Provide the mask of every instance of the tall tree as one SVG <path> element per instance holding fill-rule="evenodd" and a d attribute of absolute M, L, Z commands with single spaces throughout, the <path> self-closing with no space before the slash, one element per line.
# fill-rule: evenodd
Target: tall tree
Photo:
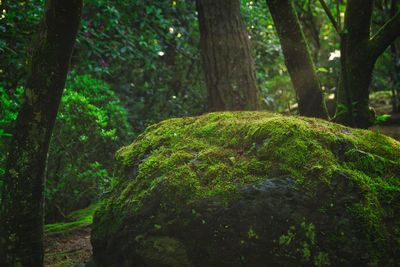
<path fill-rule="evenodd" d="M 328 118 L 327 112 L 323 95 L 318 78 L 316 74 L 314 65 L 301 27 L 296 13 L 290 0 L 266 0 L 267 4 L 273 19 L 280 41 L 287 68 L 291 78 L 292 83 L 296 92 L 299 110 L 300 115 L 312 117 L 324 118 Z"/>
<path fill-rule="evenodd" d="M 24 100 L 16 121 L 15 132 L 8 151 L 1 206 L 0 259 L 0 266 L 43 266 L 43 239 L 44 175 L 49 144 L 67 74 L 72 51 L 80 21 L 82 6 L 82 0 L 47 0 L 45 12 L 41 27 L 38 43 L 32 58 L 31 69 L 26 85 Z"/>
<path fill-rule="evenodd" d="M 257 109 L 259 104 L 258 91 L 259 91 L 256 78 L 254 63 L 251 56 L 249 36 L 246 29 L 240 13 L 240 0 L 197 0 L 197 7 L 201 38 L 200 43 L 201 56 L 208 90 L 208 107 L 210 111 L 227 110 L 253 110 Z"/>
<path fill-rule="evenodd" d="M 375 64 L 378 58 L 391 44 L 400 34 L 400 12 L 398 12 L 383 26 L 373 35 L 371 31 L 371 20 L 374 4 L 374 0 L 348 0 L 346 6 L 344 24 L 342 29 L 339 15 L 335 20 L 335 18 L 324 1 L 320 1 L 336 30 L 340 35 L 341 67 L 341 79 L 338 92 L 336 121 L 355 127 L 364 128 L 368 127 L 372 122 L 374 118 L 369 106 L 369 89 Z"/>

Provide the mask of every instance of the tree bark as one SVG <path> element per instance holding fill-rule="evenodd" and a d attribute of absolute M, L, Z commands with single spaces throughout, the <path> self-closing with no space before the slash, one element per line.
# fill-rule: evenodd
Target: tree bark
<path fill-rule="evenodd" d="M 309 47 L 310 54 L 314 64 L 317 64 L 319 57 L 319 53 L 321 49 L 320 35 L 322 24 L 319 18 L 314 12 L 314 0 L 308 0 L 305 6 L 303 2 L 297 2 L 296 0 L 293 4 L 297 13 L 300 24 L 307 42 L 307 43 L 312 44 Z"/>
<path fill-rule="evenodd" d="M 377 59 L 386 49 L 400 34 L 400 12 L 395 15 L 371 38 L 371 19 L 373 7 L 373 0 L 348 0 L 346 7 L 344 29 L 340 32 L 341 36 L 341 79 L 338 92 L 338 103 L 335 121 L 354 127 L 363 128 L 369 127 L 374 122 L 374 113 L 369 107 L 369 89 L 375 64 Z"/>
<path fill-rule="evenodd" d="M 8 151 L 1 208 L 0 251 L 0 266 L 10 267 L 15 266 L 43 266 L 43 229 L 44 197 L 44 175 L 49 144 L 60 101 L 64 87 L 70 60 L 80 20 L 82 5 L 82 0 L 48 0 L 46 6 L 37 46 L 32 57 L 31 70 L 26 85 L 24 100 L 16 121 L 15 132 Z"/>
<path fill-rule="evenodd" d="M 240 0 L 197 0 L 197 7 L 201 38 L 200 43 L 200 48 L 202 60 L 208 91 L 208 108 L 210 111 L 233 110 L 256 110 L 259 106 L 259 102 L 258 95 L 259 91 L 256 78 L 254 63 L 251 56 L 249 36 L 246 31 L 246 29 L 240 14 Z"/>
<path fill-rule="evenodd" d="M 400 107 L 399 103 L 400 99 L 400 48 L 398 47 L 398 43 L 394 42 L 390 45 L 390 49 L 392 58 L 393 70 L 391 70 L 391 75 L 393 84 L 392 93 L 392 107 L 393 113 L 399 113 L 400 111 Z M 391 1 L 390 12 L 391 16 L 393 17 L 397 14 L 398 10 L 397 0 L 393 0 Z"/>
<path fill-rule="evenodd" d="M 292 81 L 297 97 L 300 115 L 305 116 L 323 118 L 328 118 L 327 112 L 322 90 L 320 86 L 306 41 L 295 11 L 290 0 L 267 0 L 267 4 L 273 19 L 280 41 L 286 65 Z"/>

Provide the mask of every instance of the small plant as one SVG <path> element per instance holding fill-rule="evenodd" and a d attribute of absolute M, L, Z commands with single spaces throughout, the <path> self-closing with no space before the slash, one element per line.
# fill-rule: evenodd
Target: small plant
<path fill-rule="evenodd" d="M 377 115 L 375 118 L 375 121 L 378 122 L 385 122 L 391 118 L 391 115 L 385 114 L 381 115 Z"/>

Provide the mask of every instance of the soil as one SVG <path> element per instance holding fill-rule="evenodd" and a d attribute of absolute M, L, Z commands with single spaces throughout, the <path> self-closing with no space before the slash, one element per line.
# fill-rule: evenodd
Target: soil
<path fill-rule="evenodd" d="M 90 234 L 91 230 L 90 227 L 86 227 L 75 230 L 70 231 L 66 233 L 61 233 L 53 234 L 45 236 L 44 242 L 45 244 L 45 267 L 68 267 L 75 266 L 75 264 L 82 262 L 86 262 L 90 259 L 92 252 L 92 247 L 90 241 Z"/>

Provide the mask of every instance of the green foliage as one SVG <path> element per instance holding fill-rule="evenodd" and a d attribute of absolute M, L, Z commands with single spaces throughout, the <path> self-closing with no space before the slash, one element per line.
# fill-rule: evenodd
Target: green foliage
<path fill-rule="evenodd" d="M 388 93 L 393 90 L 393 91 L 397 91 L 397 97 L 400 102 L 400 75 L 399 71 L 400 65 L 400 40 L 396 39 L 392 44 L 378 59 L 375 65 L 374 73 L 372 83 L 372 90 L 374 91 L 387 90 Z M 373 20 L 372 28 L 373 32 L 377 32 L 391 17 L 394 10 L 390 10 L 393 8 L 393 5 L 397 5 L 397 11 L 400 7 L 400 2 L 392 1 L 391 3 L 386 1 L 377 0 L 375 3 L 375 12 Z"/>
<path fill-rule="evenodd" d="M 390 120 L 391 115 L 385 114 L 381 115 L 377 115 L 375 118 L 376 121 L 379 122 L 384 122 L 388 120 L 389 118 Z"/>
<path fill-rule="evenodd" d="M 73 210 L 85 207 L 97 199 L 101 193 L 109 190 L 112 183 L 111 179 L 112 175 L 111 171 L 114 151 L 130 137 L 130 127 L 127 122 L 127 111 L 122 107 L 118 98 L 106 83 L 87 76 L 74 76 L 67 84 L 67 88 L 63 97 L 54 130 L 49 152 L 49 160 L 47 170 L 46 198 L 47 218 L 51 221 L 67 214 Z"/>
<path fill-rule="evenodd" d="M 28 65 L 30 60 L 32 49 L 32 40 L 33 34 L 37 32 L 39 23 L 44 5 L 45 0 L 39 0 L 27 1 L 1 1 L 0 6 L 0 86 L 13 90 L 19 86 L 23 85 L 25 79 L 28 71 Z"/>
<path fill-rule="evenodd" d="M 46 215 L 48 220 L 60 219 L 73 210 L 85 207 L 99 198 L 100 194 L 107 192 L 112 186 L 112 173 L 114 152 L 131 137 L 131 129 L 127 119 L 127 112 L 116 95 L 106 83 L 95 79 L 88 75 L 80 76 L 73 76 L 68 82 L 61 104 L 54 129 L 50 147 L 46 178 Z M 11 96 L 4 88 L 0 87 L 0 100 L 2 104 L 0 108 L 0 176 L 4 173 L 6 145 L 11 136 L 13 124 L 17 116 L 18 109 L 22 98 L 23 88 L 18 88 Z"/>
<path fill-rule="evenodd" d="M 113 86 L 129 110 L 129 120 L 132 124 L 136 132 L 142 131 L 146 125 L 174 116 L 181 116 L 201 113 L 205 104 L 205 92 L 198 48 L 199 34 L 195 9 L 194 1 L 153 1 L 143 0 L 131 2 L 126 0 L 120 1 L 90 0 L 85 2 L 84 14 L 73 61 L 73 68 L 80 73 L 90 73 L 97 77 L 107 81 Z"/>
<path fill-rule="evenodd" d="M 204 111 L 206 93 L 198 48 L 199 34 L 194 1 L 163 1 L 145 0 L 135 1 L 121 0 L 86 0 L 81 26 L 71 66 L 78 74 L 89 74 L 98 79 L 105 80 L 111 85 L 129 111 L 128 118 L 135 132 L 140 132 L 148 125 L 170 117 L 193 115 Z M 284 62 L 280 46 L 271 17 L 264 1 L 252 1 L 246 0 L 242 2 L 242 11 L 252 43 L 253 57 L 256 64 L 257 77 L 266 109 L 277 111 L 286 110 L 289 105 L 296 102 L 292 86 Z M 33 0 L 31 1 L 3 1 L 0 6 L 4 16 L 0 21 L 0 83 L 4 88 L 14 90 L 25 81 L 30 56 L 45 0 Z M 317 0 L 293 1 L 315 62 L 323 88 L 328 94 L 337 87 L 340 62 L 338 57 L 330 58 L 331 54 L 339 49 L 338 37 Z M 398 63 L 398 54 L 393 56 L 389 50 L 377 63 L 374 79 L 373 87 L 382 89 L 399 88 L 398 77 L 396 82 L 394 65 Z M 380 2 L 374 14 L 374 30 L 388 20 L 387 3 Z M 337 10 L 334 1 L 326 0 L 335 17 Z M 345 4 L 340 4 L 340 11 L 344 12 Z"/>
<path fill-rule="evenodd" d="M 0 200 L 1 202 L 2 180 L 1 178 L 4 173 L 5 164 L 5 160 L 7 145 L 9 141 L 12 136 L 11 126 L 12 122 L 16 119 L 18 111 L 19 106 L 19 102 L 23 92 L 22 88 L 18 88 L 14 93 L 10 95 L 4 88 L 0 86 Z"/>
<path fill-rule="evenodd" d="M 268 88 L 268 92 L 264 98 L 265 105 L 268 110 L 283 111 L 289 108 L 290 105 L 295 103 L 295 94 L 289 76 L 285 75 L 281 76 L 277 76 L 270 80 L 265 82 L 265 84 Z"/>
<path fill-rule="evenodd" d="M 242 1 L 242 15 L 246 23 L 247 31 L 251 37 L 252 50 L 256 68 L 256 73 L 260 89 L 263 102 L 263 108 L 272 111 L 285 111 L 291 103 L 295 104 L 295 96 L 292 84 L 284 62 L 279 40 L 276 33 L 272 18 L 269 13 L 265 1 L 247 1 Z"/>
<path fill-rule="evenodd" d="M 199 34 L 194 1 L 156 1 L 142 0 L 133 2 L 125 0 L 87 0 L 85 6 L 71 65 L 72 69 L 81 74 L 90 74 L 95 78 L 107 81 L 119 95 L 129 110 L 129 120 L 137 133 L 147 125 L 174 116 L 181 116 L 201 113 L 204 108 L 206 95 L 198 48 Z M 24 84 L 28 69 L 31 54 L 44 4 L 44 0 L 33 0 L 31 1 L 3 1 L 0 5 L 0 10 L 6 9 L 5 18 L 0 20 L 0 85 L 8 89 L 13 89 Z"/>

